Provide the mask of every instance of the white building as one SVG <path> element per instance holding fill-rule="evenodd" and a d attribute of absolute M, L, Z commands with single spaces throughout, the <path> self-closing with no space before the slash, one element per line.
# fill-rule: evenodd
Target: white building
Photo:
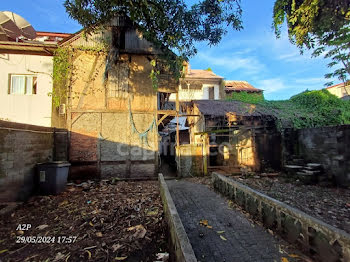
<path fill-rule="evenodd" d="M 340 83 L 326 88 L 330 93 L 338 97 L 338 98 L 345 99 L 349 99 L 350 93 L 350 83 Z"/>
<path fill-rule="evenodd" d="M 56 44 L 36 43 L 30 43 L 7 41 L 0 41 L 0 120 L 4 120 L 28 124 L 43 126 L 51 126 L 52 98 L 48 95 L 52 90 L 53 54 Z"/>
<path fill-rule="evenodd" d="M 217 75 L 210 70 L 206 70 L 190 69 L 189 65 L 185 65 L 185 77 L 180 80 L 179 93 L 179 101 L 204 100 L 219 100 L 224 98 L 225 94 L 224 92 L 223 77 Z M 176 95 L 172 94 L 169 99 L 171 101 L 176 101 Z"/>

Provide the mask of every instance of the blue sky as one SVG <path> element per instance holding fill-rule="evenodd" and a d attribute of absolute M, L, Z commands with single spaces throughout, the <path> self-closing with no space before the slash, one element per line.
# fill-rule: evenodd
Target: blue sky
<path fill-rule="evenodd" d="M 298 49 L 289 42 L 286 30 L 284 30 L 280 39 L 276 39 L 271 28 L 272 20 L 273 0 L 258 1 L 254 0 L 242 0 L 244 30 L 238 32 L 230 30 L 218 46 L 209 47 L 204 43 L 198 43 L 198 54 L 190 60 L 192 69 L 205 69 L 209 67 L 217 74 L 222 76 L 229 80 L 244 80 L 249 82 L 254 86 L 265 90 L 265 98 L 270 99 L 285 99 L 307 89 L 312 90 L 322 88 L 327 81 L 323 75 L 328 72 L 327 61 L 322 58 L 311 58 L 310 52 L 300 55 Z M 12 11 L 21 15 L 31 23 L 37 31 L 67 32 L 72 34 L 82 28 L 78 23 L 68 17 L 63 6 L 64 0 L 1 0 L 0 10 Z"/>

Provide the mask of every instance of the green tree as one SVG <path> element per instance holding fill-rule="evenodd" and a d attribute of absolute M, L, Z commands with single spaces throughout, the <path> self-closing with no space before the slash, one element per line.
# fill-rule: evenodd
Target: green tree
<path fill-rule="evenodd" d="M 350 26 L 348 25 L 343 27 L 335 33 L 327 35 L 326 37 L 320 38 L 318 43 L 319 47 L 314 50 L 313 56 L 318 56 L 325 53 L 324 57 L 332 60 L 328 65 L 329 68 L 334 68 L 332 67 L 339 66 L 334 71 L 325 75 L 326 78 L 337 78 L 343 82 L 349 81 L 350 73 Z M 333 81 L 326 83 L 327 86 L 333 85 Z"/>
<path fill-rule="evenodd" d="M 142 31 L 144 38 L 153 43 L 155 46 L 163 51 L 163 58 L 170 64 L 170 69 L 175 75 L 179 76 L 183 61 L 196 54 L 197 50 L 194 44 L 199 41 L 207 41 L 209 45 L 215 45 L 219 43 L 222 37 L 227 31 L 227 26 L 231 26 L 233 29 L 238 30 L 242 29 L 240 0 L 204 0 L 198 1 L 190 7 L 182 0 L 127 0 L 123 1 L 117 0 L 66 0 L 64 4 L 69 15 L 80 23 L 83 27 L 93 29 L 110 22 L 115 16 L 123 16 L 127 17 Z"/>
<path fill-rule="evenodd" d="M 349 65 L 350 37 L 349 38 L 350 14 L 350 1 L 346 0 L 276 0 L 274 5 L 273 24 L 276 36 L 279 37 L 281 32 L 281 27 L 286 21 L 288 29 L 288 33 L 290 41 L 298 46 L 302 52 L 306 48 L 308 49 L 315 48 L 313 56 L 317 56 L 326 53 L 325 58 L 331 58 L 332 62 L 328 65 L 329 67 L 340 66 L 340 68 L 336 69 L 331 73 L 324 76 L 327 78 L 337 77 L 344 82 L 350 77 Z"/>

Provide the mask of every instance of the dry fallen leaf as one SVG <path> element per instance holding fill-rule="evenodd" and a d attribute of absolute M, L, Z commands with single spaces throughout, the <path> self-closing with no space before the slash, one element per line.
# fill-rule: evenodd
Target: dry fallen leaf
<path fill-rule="evenodd" d="M 225 232 L 226 231 L 217 231 L 218 234 L 221 234 Z"/>
<path fill-rule="evenodd" d="M 119 250 L 122 246 L 123 245 L 118 244 L 114 244 L 112 247 L 113 252 L 115 252 Z"/>
<path fill-rule="evenodd" d="M 286 257 L 282 257 L 281 260 L 281 262 L 289 262 L 289 261 Z"/>
<path fill-rule="evenodd" d="M 299 258 L 299 255 L 293 254 L 289 254 L 289 257 L 294 258 Z"/>
<path fill-rule="evenodd" d="M 59 204 L 59 206 L 63 206 L 69 203 L 67 202 L 69 201 L 65 200 L 63 201 Z"/>
<path fill-rule="evenodd" d="M 158 208 L 153 208 L 149 210 L 146 210 L 146 215 L 149 216 L 154 216 L 158 215 Z"/>
<path fill-rule="evenodd" d="M 84 251 L 88 253 L 88 259 L 90 260 L 92 256 L 91 252 L 88 250 L 86 250 Z"/>
<path fill-rule="evenodd" d="M 118 261 L 122 261 L 128 258 L 127 257 L 127 256 L 123 257 L 116 257 L 114 258 Z"/>
<path fill-rule="evenodd" d="M 200 220 L 200 225 L 204 226 L 208 226 L 208 220 Z"/>
<path fill-rule="evenodd" d="M 54 261 L 58 261 L 64 259 L 65 257 L 65 255 L 60 252 L 58 252 L 55 257 Z"/>
<path fill-rule="evenodd" d="M 145 235 L 147 231 L 143 226 L 144 225 L 139 225 L 131 227 L 130 227 L 126 230 L 131 231 L 135 230 L 135 234 L 134 232 L 133 237 L 138 239 L 140 238 L 144 238 Z"/>
<path fill-rule="evenodd" d="M 220 238 L 225 241 L 227 241 L 227 240 L 224 236 L 220 235 Z"/>
<path fill-rule="evenodd" d="M 98 237 L 102 237 L 103 236 L 101 232 L 96 232 L 96 236 Z"/>
<path fill-rule="evenodd" d="M 165 262 L 169 260 L 169 253 L 158 253 L 156 254 L 157 260 Z"/>
<path fill-rule="evenodd" d="M 42 230 L 50 226 L 46 225 L 41 225 L 37 227 L 37 229 Z"/>

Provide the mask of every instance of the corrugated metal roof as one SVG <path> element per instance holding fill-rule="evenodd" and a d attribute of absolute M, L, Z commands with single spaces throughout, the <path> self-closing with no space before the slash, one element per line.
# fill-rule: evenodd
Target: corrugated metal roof
<path fill-rule="evenodd" d="M 254 87 L 246 81 L 240 81 L 228 80 L 226 81 L 225 82 L 225 90 L 226 92 L 239 91 L 256 92 L 260 92 L 264 90 L 258 89 Z"/>
<path fill-rule="evenodd" d="M 197 106 L 198 110 L 204 115 L 211 116 L 224 116 L 228 113 L 234 113 L 239 116 L 265 116 L 269 115 L 268 113 L 257 105 L 249 104 L 238 101 L 213 100 L 193 100 L 192 103 Z"/>

